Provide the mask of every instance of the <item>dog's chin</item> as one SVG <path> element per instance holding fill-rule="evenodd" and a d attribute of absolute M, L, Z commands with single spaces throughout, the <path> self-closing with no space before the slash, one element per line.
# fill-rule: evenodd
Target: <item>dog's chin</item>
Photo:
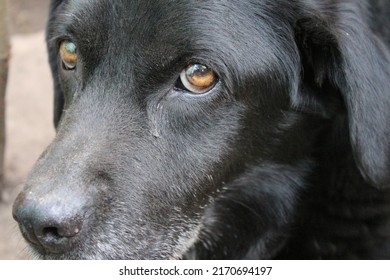
<path fill-rule="evenodd" d="M 104 254 L 100 254 L 97 252 L 88 251 L 88 252 L 80 250 L 74 250 L 67 252 L 59 254 L 45 252 L 35 247 L 30 245 L 28 248 L 28 253 L 32 259 L 39 260 L 126 260 L 134 260 L 138 259 L 151 260 L 188 260 L 195 259 L 194 251 L 191 246 L 185 251 L 178 251 L 171 254 L 163 253 L 160 255 L 152 254 L 154 255 L 147 255 L 139 256 L 139 254 L 131 254 L 131 252 L 121 254 L 119 253 L 108 256 L 105 252 Z"/>
<path fill-rule="evenodd" d="M 193 259 L 195 258 L 193 246 L 198 239 L 199 227 L 189 233 L 178 234 L 178 237 L 174 245 L 161 244 L 164 246 L 158 247 L 146 248 L 142 251 L 128 248 L 124 245 L 94 242 L 92 239 L 90 243 L 95 245 L 81 244 L 71 249 L 71 250 L 60 253 L 54 253 L 46 251 L 43 248 L 31 243 L 28 244 L 27 252 L 32 258 L 38 260 L 142 260 L 170 260 Z M 117 248 L 114 250 L 107 248 Z"/>

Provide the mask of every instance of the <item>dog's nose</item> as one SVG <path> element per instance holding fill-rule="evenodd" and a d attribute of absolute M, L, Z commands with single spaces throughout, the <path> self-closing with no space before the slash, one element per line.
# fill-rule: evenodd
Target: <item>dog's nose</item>
<path fill-rule="evenodd" d="M 37 247 L 45 252 L 57 254 L 65 252 L 71 249 L 77 242 L 82 225 L 82 220 L 80 215 L 70 215 L 66 208 L 61 206 L 58 201 L 56 203 L 42 199 L 33 200 L 29 199 L 26 199 L 25 194 L 22 192 L 15 201 L 13 208 L 13 217 L 18 223 L 21 231 L 25 239 Z"/>

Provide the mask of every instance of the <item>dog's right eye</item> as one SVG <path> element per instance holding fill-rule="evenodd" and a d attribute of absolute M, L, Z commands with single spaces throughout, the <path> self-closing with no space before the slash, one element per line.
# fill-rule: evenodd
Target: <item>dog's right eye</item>
<path fill-rule="evenodd" d="M 218 78 L 215 72 L 210 68 L 204 65 L 200 64 L 190 64 L 181 72 L 180 77 L 176 86 L 177 87 L 195 94 L 202 94 L 207 92 L 212 89 L 217 82 Z"/>
<path fill-rule="evenodd" d="M 76 46 L 72 41 L 68 40 L 63 40 L 60 45 L 60 54 L 62 62 L 62 67 L 63 65 L 64 70 L 74 70 L 76 67 L 78 58 L 77 54 L 77 50 Z"/>

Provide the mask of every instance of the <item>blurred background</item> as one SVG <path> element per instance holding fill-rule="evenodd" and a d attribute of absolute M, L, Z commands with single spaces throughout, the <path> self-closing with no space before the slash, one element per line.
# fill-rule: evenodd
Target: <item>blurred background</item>
<path fill-rule="evenodd" d="M 35 161 L 54 136 L 54 129 L 52 123 L 52 105 L 53 101 L 52 92 L 52 80 L 48 65 L 44 37 L 44 32 L 49 6 L 49 0 L 0 0 L 7 3 L 6 17 L 0 16 L 0 22 L 7 18 L 9 44 L 8 79 L 6 86 L 5 107 L 6 138 L 3 173 L 3 181 L 0 186 L 0 260 L 27 259 L 26 246 L 12 217 L 12 204 L 17 194 L 22 187 L 28 173 Z M 4 43 L 5 39 L 0 37 L 0 43 Z"/>

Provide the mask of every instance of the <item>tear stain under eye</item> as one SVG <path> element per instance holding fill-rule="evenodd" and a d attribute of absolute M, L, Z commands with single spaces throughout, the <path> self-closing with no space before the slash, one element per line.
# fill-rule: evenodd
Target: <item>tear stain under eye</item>
<path fill-rule="evenodd" d="M 159 124 L 159 120 L 162 120 L 162 115 L 163 105 L 159 102 L 156 107 L 156 113 L 154 114 L 152 114 L 151 121 L 151 133 L 154 137 L 159 138 L 161 137 Z"/>
<path fill-rule="evenodd" d="M 151 129 L 151 131 L 152 135 L 156 138 L 159 138 L 160 136 L 158 128 L 156 125 L 153 125 Z"/>

